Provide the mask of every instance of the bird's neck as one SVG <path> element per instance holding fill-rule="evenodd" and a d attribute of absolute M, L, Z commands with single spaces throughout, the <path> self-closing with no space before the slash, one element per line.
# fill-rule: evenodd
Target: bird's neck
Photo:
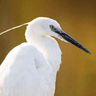
<path fill-rule="evenodd" d="M 37 36 L 35 37 L 34 35 L 33 37 L 29 38 L 31 37 L 26 38 L 28 43 L 30 43 L 36 47 L 43 55 L 46 60 L 51 64 L 55 72 L 57 72 L 59 69 L 61 62 L 61 51 L 57 42 L 54 38 L 47 36 Z"/>

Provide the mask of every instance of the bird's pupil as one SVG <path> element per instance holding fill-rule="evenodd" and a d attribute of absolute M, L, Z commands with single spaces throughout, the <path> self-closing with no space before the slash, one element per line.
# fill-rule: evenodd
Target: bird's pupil
<path fill-rule="evenodd" d="M 54 28 L 53 25 L 52 28 Z"/>
<path fill-rule="evenodd" d="M 49 28 L 54 29 L 54 26 L 52 25 L 49 26 L 51 27 Z"/>

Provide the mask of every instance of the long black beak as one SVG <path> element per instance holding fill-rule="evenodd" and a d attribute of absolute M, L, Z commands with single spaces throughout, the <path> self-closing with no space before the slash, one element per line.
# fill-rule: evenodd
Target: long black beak
<path fill-rule="evenodd" d="M 63 31 L 59 29 L 55 29 L 52 31 L 55 31 L 57 33 L 63 38 L 67 41 L 79 48 L 83 50 L 89 54 L 91 54 L 85 47 L 75 40 Z"/>

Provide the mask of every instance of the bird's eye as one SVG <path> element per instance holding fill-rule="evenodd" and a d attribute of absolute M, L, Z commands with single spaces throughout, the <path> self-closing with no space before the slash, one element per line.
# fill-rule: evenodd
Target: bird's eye
<path fill-rule="evenodd" d="M 52 25 L 50 25 L 50 28 L 52 29 L 56 28 Z"/>

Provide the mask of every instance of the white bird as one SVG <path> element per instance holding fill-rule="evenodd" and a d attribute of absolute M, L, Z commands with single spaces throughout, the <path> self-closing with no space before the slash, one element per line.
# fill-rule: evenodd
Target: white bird
<path fill-rule="evenodd" d="M 62 30 L 59 24 L 55 20 L 45 17 L 39 17 L 28 23 L 22 25 L 24 25 L 28 24 L 25 34 L 25 37 L 27 42 L 21 44 L 11 50 L 2 63 L 0 67 L 0 96 L 54 96 L 55 89 L 56 75 L 61 63 L 61 55 L 62 53 L 57 42 L 53 37 L 59 38 L 61 40 L 69 42 L 80 48 L 90 54 L 90 52 L 84 47 L 76 41 L 73 39 L 63 31 Z M 21 24 L 20 26 L 22 26 Z M 10 29 L 9 30 L 10 32 Z"/>

